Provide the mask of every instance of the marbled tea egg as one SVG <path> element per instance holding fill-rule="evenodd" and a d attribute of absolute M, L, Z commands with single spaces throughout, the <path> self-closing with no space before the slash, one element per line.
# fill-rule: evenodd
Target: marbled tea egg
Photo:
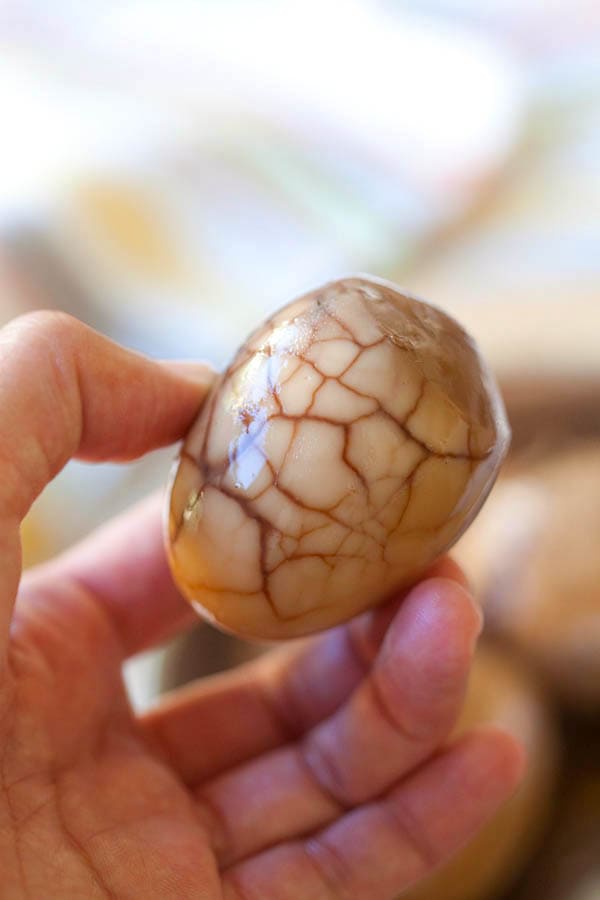
<path fill-rule="evenodd" d="M 173 574 L 181 590 L 200 613 L 231 632 L 262 639 L 290 638 L 335 625 L 386 599 L 395 590 L 412 582 L 461 535 L 477 513 L 493 483 L 509 442 L 509 428 L 498 390 L 472 339 L 448 315 L 382 281 L 358 277 L 331 282 L 285 306 L 251 335 L 214 386 L 182 449 L 169 495 L 168 550 Z"/>

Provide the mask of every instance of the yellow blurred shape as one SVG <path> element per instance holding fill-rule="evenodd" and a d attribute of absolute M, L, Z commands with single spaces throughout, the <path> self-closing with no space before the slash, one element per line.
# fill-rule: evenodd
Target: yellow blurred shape
<path fill-rule="evenodd" d="M 76 201 L 85 218 L 113 256 L 122 264 L 140 272 L 145 276 L 156 280 L 172 282 L 183 278 L 183 265 L 171 236 L 159 213 L 143 190 L 133 185 L 96 180 L 79 185 L 76 194 Z"/>
<path fill-rule="evenodd" d="M 52 549 L 50 537 L 47 529 L 34 510 L 24 518 L 21 527 L 22 563 L 24 569 L 42 562 L 47 559 L 52 555 Z"/>

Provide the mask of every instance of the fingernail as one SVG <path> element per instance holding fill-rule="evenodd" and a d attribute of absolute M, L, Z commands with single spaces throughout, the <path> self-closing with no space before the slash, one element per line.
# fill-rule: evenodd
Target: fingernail
<path fill-rule="evenodd" d="M 469 598 L 476 614 L 476 623 L 472 638 L 471 651 L 473 654 L 479 638 L 483 630 L 484 624 L 484 616 L 482 608 L 480 604 L 470 590 L 465 590 L 465 592 Z"/>
<path fill-rule="evenodd" d="M 461 579 L 458 583 L 461 583 L 468 593 L 474 596 L 474 586 L 470 575 L 463 566 L 457 563 L 458 568 L 460 573 Z"/>
<path fill-rule="evenodd" d="M 469 592 L 473 592 L 473 585 L 469 575 L 458 561 L 451 556 L 446 556 L 433 565 L 433 572 L 438 574 L 438 577 L 442 577 L 454 581 L 463 587 Z"/>

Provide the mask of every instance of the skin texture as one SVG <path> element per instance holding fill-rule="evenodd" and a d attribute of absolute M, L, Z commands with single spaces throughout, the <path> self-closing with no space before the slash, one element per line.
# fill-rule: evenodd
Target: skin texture
<path fill-rule="evenodd" d="M 491 488 L 508 445 L 509 433 L 504 410 L 492 378 L 470 338 L 454 320 L 427 304 L 407 296 L 388 284 L 363 277 L 333 282 L 289 304 L 251 335 L 218 382 L 185 443 L 171 490 L 168 535 L 171 562 L 177 583 L 199 611 L 226 629 L 251 637 L 270 639 L 294 637 L 332 626 L 389 597 L 393 591 L 414 582 L 460 535 L 473 519 Z"/>
<path fill-rule="evenodd" d="M 20 577 L 19 524 L 34 498 L 73 454 L 89 460 L 128 459 L 182 437 L 193 421 L 212 375 L 207 369 L 177 370 L 124 351 L 67 316 L 43 313 L 17 320 L 0 332 L 0 456 L 3 474 L 0 484 L 0 894 L 3 900 L 92 900 L 96 898 L 216 900 L 389 900 L 445 859 L 469 838 L 515 788 L 523 765 L 520 750 L 512 739 L 496 731 L 473 733 L 446 745 L 462 700 L 481 619 L 456 566 L 445 560 L 407 595 L 314 639 L 295 643 L 224 676 L 204 680 L 162 700 L 153 711 L 137 717 L 129 708 L 121 677 L 122 660 L 187 625 L 194 615 L 171 581 L 162 541 L 159 502 L 150 500 L 57 559 Z"/>

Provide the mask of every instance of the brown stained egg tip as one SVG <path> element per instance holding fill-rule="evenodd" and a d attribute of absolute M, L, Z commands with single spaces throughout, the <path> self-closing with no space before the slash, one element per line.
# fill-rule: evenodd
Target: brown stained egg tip
<path fill-rule="evenodd" d="M 169 496 L 168 547 L 171 566 L 179 587 L 198 611 L 228 631 L 260 639 L 289 638 L 327 628 L 385 600 L 393 591 L 416 580 L 462 534 L 477 513 L 492 486 L 509 443 L 509 430 L 503 405 L 491 375 L 471 338 L 450 316 L 383 281 L 358 276 L 332 282 L 286 305 L 251 335 L 216 382 L 184 444 Z"/>

